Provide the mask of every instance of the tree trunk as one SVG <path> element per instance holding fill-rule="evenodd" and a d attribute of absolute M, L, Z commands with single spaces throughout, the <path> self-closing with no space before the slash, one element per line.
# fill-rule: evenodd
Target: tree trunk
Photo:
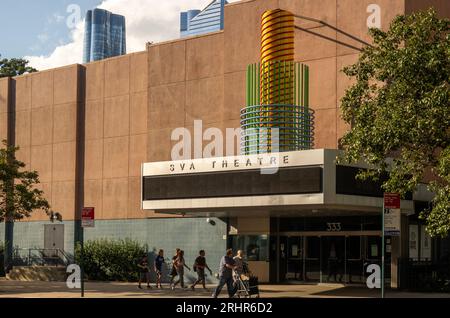
<path fill-rule="evenodd" d="M 13 243 L 14 221 L 9 218 L 8 217 L 5 223 L 5 241 L 4 262 L 4 269 L 7 274 L 12 267 L 13 255 L 13 248 L 14 244 Z"/>

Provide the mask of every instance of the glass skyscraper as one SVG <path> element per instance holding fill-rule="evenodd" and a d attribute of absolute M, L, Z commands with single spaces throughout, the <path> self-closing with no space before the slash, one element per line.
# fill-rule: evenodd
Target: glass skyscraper
<path fill-rule="evenodd" d="M 191 10 L 181 13 L 180 18 L 180 29 L 181 37 L 204 34 L 205 33 L 223 30 L 224 26 L 224 7 L 228 2 L 225 0 L 213 0 L 204 10 Z"/>
<path fill-rule="evenodd" d="M 120 55 L 126 54 L 126 36 L 125 17 L 123 16 L 114 14 L 106 10 L 100 9 L 96 9 L 88 11 L 86 15 L 84 41 L 83 62 L 86 63 Z"/>

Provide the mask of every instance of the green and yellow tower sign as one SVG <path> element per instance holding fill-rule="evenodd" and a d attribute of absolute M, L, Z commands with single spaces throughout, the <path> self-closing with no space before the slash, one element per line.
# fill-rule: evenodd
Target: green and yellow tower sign
<path fill-rule="evenodd" d="M 294 15 L 287 11 L 277 9 L 264 12 L 262 17 L 261 48 L 261 59 L 260 63 L 249 65 L 247 71 L 247 91 L 246 106 L 241 112 L 241 127 L 242 131 L 241 148 L 241 154 L 249 154 L 268 153 L 278 151 L 282 152 L 309 149 L 313 148 L 313 112 L 309 108 L 309 67 L 294 60 Z"/>

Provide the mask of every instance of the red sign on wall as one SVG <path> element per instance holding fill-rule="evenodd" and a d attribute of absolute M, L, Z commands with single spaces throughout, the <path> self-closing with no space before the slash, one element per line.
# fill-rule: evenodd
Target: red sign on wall
<path fill-rule="evenodd" d="M 91 207 L 87 207 L 89 208 L 83 208 L 82 213 L 82 227 L 85 228 L 94 227 L 95 225 L 95 208 Z"/>
<path fill-rule="evenodd" d="M 400 195 L 396 193 L 385 193 L 384 196 L 384 208 L 387 209 L 400 209 Z"/>

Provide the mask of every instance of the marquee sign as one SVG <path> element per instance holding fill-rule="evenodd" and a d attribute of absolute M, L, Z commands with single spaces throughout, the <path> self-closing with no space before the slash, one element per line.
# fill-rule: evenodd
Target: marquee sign
<path fill-rule="evenodd" d="M 149 176 L 168 175 L 197 174 L 199 173 L 218 172 L 248 170 L 261 170 L 261 174 L 276 174 L 279 168 L 297 166 L 315 166 L 324 164 L 324 150 L 310 150 L 299 152 L 271 153 L 267 154 L 238 156 L 207 158 L 187 160 L 172 161 L 148 163 L 144 163 L 142 167 L 142 173 L 143 177 Z"/>

